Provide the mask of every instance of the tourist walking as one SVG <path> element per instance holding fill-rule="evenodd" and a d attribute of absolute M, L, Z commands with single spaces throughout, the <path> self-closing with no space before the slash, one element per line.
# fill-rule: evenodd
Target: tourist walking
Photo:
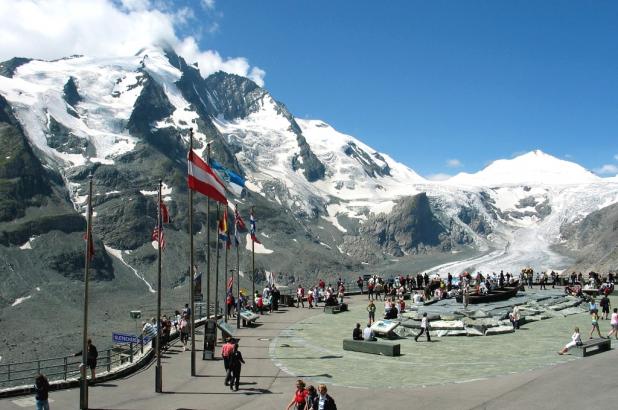
<path fill-rule="evenodd" d="M 296 295 L 297 297 L 297 303 L 296 307 L 299 308 L 302 303 L 302 305 L 303 309 L 305 307 L 304 304 L 304 289 L 300 284 L 297 289 Z"/>
<path fill-rule="evenodd" d="M 609 319 L 609 315 L 611 303 L 610 300 L 607 295 L 603 295 L 602 299 L 601 299 L 599 304 L 600 304 L 602 311 L 602 319 L 607 320 Z"/>
<path fill-rule="evenodd" d="M 181 342 L 183 345 L 183 351 L 186 351 L 186 348 L 189 336 L 189 324 L 188 320 L 186 316 L 182 316 L 180 320 L 180 325 L 179 323 L 180 331 L 180 338 Z"/>
<path fill-rule="evenodd" d="M 309 385 L 306 390 L 307 390 L 307 393 L 305 410 L 320 410 L 315 405 L 314 401 L 318 396 L 318 395 L 317 391 L 313 385 Z"/>
<path fill-rule="evenodd" d="M 613 334 L 618 341 L 618 308 L 614 308 L 611 316 L 611 320 L 610 325 L 611 323 L 611 329 L 607 337 L 610 338 Z"/>
<path fill-rule="evenodd" d="M 364 282 L 362 277 L 360 275 L 357 280 L 357 284 L 359 288 L 361 295 L 363 294 L 363 282 Z"/>
<path fill-rule="evenodd" d="M 374 321 L 375 323 L 375 315 L 376 307 L 372 299 L 369 303 L 367 307 L 367 308 L 369 319 L 369 324 L 372 324 Z"/>
<path fill-rule="evenodd" d="M 576 346 L 581 346 L 582 344 L 579 327 L 575 327 L 574 332 L 571 337 L 571 342 L 567 343 L 557 354 L 562 355 L 567 352 L 572 348 Z"/>
<path fill-rule="evenodd" d="M 224 385 L 228 385 L 230 381 L 231 375 L 230 370 L 229 372 L 230 366 L 230 361 L 232 352 L 233 353 L 235 345 L 232 338 L 227 338 L 221 349 L 221 353 L 223 360 L 224 367 L 226 375 L 224 382 Z"/>
<path fill-rule="evenodd" d="M 230 355 L 229 364 L 229 373 L 231 373 L 230 382 L 230 390 L 239 391 L 239 381 L 241 372 L 242 364 L 245 364 L 241 353 L 238 348 L 238 343 L 237 339 L 233 346 L 233 350 Z"/>
<path fill-rule="evenodd" d="M 95 383 L 96 379 L 96 372 L 98 353 L 96 346 L 92 342 L 92 341 L 89 337 L 87 340 L 87 352 L 86 363 L 87 367 L 91 369 L 91 383 Z M 80 351 L 76 353 L 75 352 L 74 356 L 78 356 L 82 355 L 83 351 Z"/>
<path fill-rule="evenodd" d="M 597 335 L 598 333 L 599 338 L 603 338 L 603 337 L 600 332 L 598 320 L 598 314 L 594 311 L 591 315 L 591 319 L 592 327 L 590 331 L 589 338 L 592 339 L 592 335 L 596 329 Z"/>
<path fill-rule="evenodd" d="M 307 390 L 305 388 L 305 383 L 299 378 L 296 383 L 296 390 L 293 398 L 286 408 L 286 410 L 294 409 L 295 410 L 304 410 L 306 406 L 306 402 L 308 394 Z"/>
<path fill-rule="evenodd" d="M 321 410 L 338 410 L 334 400 L 331 396 L 327 394 L 327 386 L 321 383 L 318 387 L 318 395 L 313 401 L 313 408 Z"/>
<path fill-rule="evenodd" d="M 48 410 L 50 409 L 48 400 L 48 396 L 50 387 L 47 377 L 43 374 L 38 374 L 35 379 L 34 388 L 35 392 L 36 410 Z"/>
<path fill-rule="evenodd" d="M 418 342 L 418 338 L 424 333 L 426 334 L 427 342 L 431 342 L 429 331 L 429 322 L 426 311 L 425 313 L 424 311 L 423 316 L 421 322 L 421 330 L 419 334 L 415 337 L 415 341 Z"/>

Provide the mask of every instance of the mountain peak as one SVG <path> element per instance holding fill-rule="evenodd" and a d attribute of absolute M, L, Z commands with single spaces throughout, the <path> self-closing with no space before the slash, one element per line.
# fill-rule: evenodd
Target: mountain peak
<path fill-rule="evenodd" d="M 446 181 L 451 184 L 478 186 L 521 185 L 530 184 L 561 185 L 599 182 L 600 178 L 576 163 L 557 158 L 538 149 L 537 149 L 510 159 L 500 159 L 493 162 L 482 170 L 473 174 L 461 173 Z"/>

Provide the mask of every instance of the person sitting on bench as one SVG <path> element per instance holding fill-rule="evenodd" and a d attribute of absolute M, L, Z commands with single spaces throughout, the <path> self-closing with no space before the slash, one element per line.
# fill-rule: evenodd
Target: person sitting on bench
<path fill-rule="evenodd" d="M 363 333 L 363 339 L 366 341 L 375 341 L 377 340 L 375 337 L 370 324 L 367 324 L 367 326 L 364 330 Z"/>
<path fill-rule="evenodd" d="M 581 346 L 583 345 L 580 334 L 580 331 L 578 327 L 574 327 L 574 332 L 572 336 L 572 341 L 566 344 L 557 354 L 562 355 L 567 352 L 572 348 L 576 346 Z"/>
<path fill-rule="evenodd" d="M 360 323 L 357 323 L 356 326 L 353 331 L 353 340 L 363 340 L 363 330 L 362 332 Z"/>

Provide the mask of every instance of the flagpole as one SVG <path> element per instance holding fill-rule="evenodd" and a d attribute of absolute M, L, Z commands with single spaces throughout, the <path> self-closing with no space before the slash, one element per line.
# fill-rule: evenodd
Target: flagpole
<path fill-rule="evenodd" d="M 254 312 L 256 308 L 255 303 L 255 252 L 254 248 L 255 244 L 255 241 L 252 237 L 252 305 Z M 255 219 L 254 208 L 252 206 L 251 211 Z M 257 232 L 255 232 L 254 235 L 257 235 Z"/>
<path fill-rule="evenodd" d="M 229 228 L 226 233 L 227 241 L 226 239 L 225 248 L 225 252 L 224 273 L 225 271 L 224 286 L 225 289 L 224 294 L 224 311 L 225 309 L 224 320 L 226 324 L 228 320 L 227 301 L 227 294 L 228 290 L 227 285 L 228 271 L 227 273 L 228 265 L 228 243 L 230 243 L 229 232 Z M 225 224 L 226 228 L 228 227 L 227 223 L 228 221 L 226 219 Z"/>
<path fill-rule="evenodd" d="M 191 356 L 190 361 L 191 359 L 190 371 L 191 376 L 196 376 L 195 355 L 195 337 L 194 324 L 195 310 L 194 287 L 194 258 L 193 223 L 193 189 L 189 189 L 189 225 L 190 247 L 190 264 L 189 268 L 190 286 L 190 297 L 191 311 L 190 320 Z M 190 139 L 189 152 L 191 153 L 193 149 L 193 129 L 190 127 Z"/>
<path fill-rule="evenodd" d="M 239 256 L 240 238 L 238 238 L 238 242 L 236 247 L 237 259 L 237 287 L 236 310 L 236 315 L 237 329 L 240 329 L 241 318 L 240 317 L 241 304 L 240 303 L 240 287 L 239 264 Z M 235 215 L 234 221 L 235 225 L 235 235 L 238 236 L 238 224 L 236 218 L 236 213 Z M 239 207 L 237 204 L 235 212 L 239 213 Z"/>
<path fill-rule="evenodd" d="M 214 350 L 211 358 L 208 354 L 208 342 L 206 334 L 206 330 L 208 327 L 208 322 L 210 319 L 210 268 L 211 264 L 210 251 L 210 198 L 207 196 L 207 212 L 206 216 L 207 240 L 206 239 L 207 244 L 206 248 L 207 254 L 206 284 L 206 320 L 204 332 L 202 360 L 212 359 L 214 356 Z M 206 144 L 207 151 L 206 164 L 210 166 L 210 143 Z M 204 293 L 204 289 L 202 289 L 202 296 Z"/>
<path fill-rule="evenodd" d="M 161 194 L 162 186 L 162 181 L 160 178 L 158 189 L 158 209 L 157 216 L 158 238 L 158 265 L 157 288 L 157 323 L 156 346 L 156 357 L 155 380 L 155 390 L 158 394 L 162 392 L 162 378 L 161 355 L 161 294 L 162 288 L 161 284 L 162 268 L 162 244 L 163 240 L 162 227 L 161 202 L 162 200 Z"/>
<path fill-rule="evenodd" d="M 219 258 L 220 250 L 219 252 L 220 244 L 220 239 L 218 235 L 217 236 L 216 245 L 217 243 L 216 252 L 216 258 L 215 281 L 215 303 L 214 305 L 215 309 L 214 316 L 216 322 L 218 320 L 219 304 L 218 290 L 219 284 Z M 215 220 L 219 221 L 220 215 L 220 205 L 218 201 L 216 211 L 217 219 Z M 216 337 L 213 344 L 216 346 Z"/>
<path fill-rule="evenodd" d="M 210 227 L 210 198 L 207 197 L 207 256 L 207 261 L 206 284 L 206 316 L 207 320 L 210 319 L 210 295 L 211 291 L 210 284 Z M 210 167 L 210 142 L 207 145 L 207 153 L 206 164 Z M 204 339 L 204 353 L 206 350 L 206 339 Z M 201 293 L 204 293 L 203 288 Z"/>
<path fill-rule="evenodd" d="M 84 277 L 84 299 L 83 330 L 82 361 L 80 369 L 81 373 L 80 388 L 80 409 L 84 410 L 88 410 L 88 384 L 87 380 L 88 334 L 88 298 L 89 278 L 90 260 L 93 255 L 91 247 L 92 239 L 92 197 L 93 177 L 91 173 L 89 176 L 89 189 L 87 215 L 86 248 L 85 268 Z"/>

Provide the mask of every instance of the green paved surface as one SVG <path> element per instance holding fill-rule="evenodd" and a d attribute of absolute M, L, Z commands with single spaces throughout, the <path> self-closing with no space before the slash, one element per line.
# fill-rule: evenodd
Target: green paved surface
<path fill-rule="evenodd" d="M 343 372 L 338 369 L 345 361 L 336 357 L 344 354 L 329 346 L 334 320 L 340 321 L 340 332 L 351 332 L 349 321 L 354 322 L 353 311 L 361 307 L 361 298 L 351 298 L 352 313 L 324 316 L 319 312 L 293 308 L 284 313 L 275 314 L 259 319 L 264 325 L 251 329 L 242 329 L 240 347 L 248 364 L 243 369 L 240 392 L 232 392 L 223 385 L 222 361 L 204 362 L 198 359 L 197 378 L 189 375 L 189 352 L 183 352 L 176 345 L 164 360 L 164 394 L 154 394 L 154 370 L 152 366 L 130 377 L 94 386 L 90 390 L 90 409 L 251 409 L 284 409 L 293 395 L 295 377 L 276 367 L 270 357 L 269 347 L 278 335 L 279 341 L 290 338 L 290 330 L 315 324 L 314 331 L 323 335 L 316 354 L 295 353 L 295 371 L 310 381 L 325 380 L 329 385 L 329 391 L 335 397 L 339 409 L 412 408 L 461 409 L 559 409 L 612 408 L 616 397 L 618 354 L 617 349 L 583 359 L 564 358 L 568 362 L 546 367 L 550 360 L 563 360 L 553 353 L 546 355 L 549 361 L 540 369 L 464 383 L 430 385 L 426 387 L 401 387 L 400 380 L 410 373 L 430 377 L 433 368 L 428 366 L 421 368 L 397 363 L 408 356 L 400 357 L 385 377 L 374 375 L 375 387 L 353 388 L 342 386 L 357 378 L 362 381 L 387 358 L 370 355 L 360 356 Z M 571 326 L 570 319 L 556 325 L 556 340 L 551 343 L 525 336 L 536 330 L 520 331 L 510 338 L 507 347 L 503 336 L 470 338 L 469 343 L 494 343 L 503 349 L 513 349 L 511 361 L 523 360 L 533 346 L 547 343 L 554 352 L 569 339 Z M 77 409 L 79 404 L 77 389 L 51 392 L 51 409 Z M 0 410 L 15 410 L 35 407 L 32 399 L 27 397 L 0 400 Z M 452 342 L 414 344 L 414 349 L 422 349 L 438 358 L 455 362 L 444 350 L 441 356 L 435 353 Z M 468 353 L 456 344 L 463 338 L 453 338 L 454 354 L 464 358 Z M 379 363 L 376 368 L 367 369 L 371 362 Z M 549 322 L 545 321 L 536 325 L 541 329 Z M 584 316 L 584 329 L 588 329 L 588 321 Z M 602 329 L 608 328 L 606 322 L 601 323 Z M 337 337 L 339 349 L 342 341 Z M 450 371 L 439 370 L 448 375 Z"/>
<path fill-rule="evenodd" d="M 351 338 L 352 330 L 357 322 L 364 328 L 367 322 L 365 307 L 360 298 L 355 298 L 355 303 L 350 305 L 350 312 L 333 315 L 321 314 L 301 321 L 288 327 L 270 346 L 270 355 L 278 366 L 294 374 L 325 374 L 312 381 L 351 387 L 371 387 L 386 388 L 392 386 L 394 376 L 401 387 L 409 387 L 458 382 L 481 379 L 535 369 L 578 359 L 570 355 L 560 356 L 555 353 L 569 341 L 574 327 L 579 325 L 583 338 L 587 338 L 591 326 L 588 313 L 548 319 L 524 325 L 514 333 L 492 336 L 468 337 L 464 336 L 442 337 L 433 337 L 431 343 L 427 343 L 424 336 L 415 343 L 413 337 L 383 342 L 401 344 L 401 357 L 377 357 L 358 352 L 343 351 L 342 339 Z M 609 321 L 600 320 L 602 334 L 609 332 Z M 313 360 L 321 357 L 329 360 Z M 614 305 L 618 302 L 614 297 Z"/>

